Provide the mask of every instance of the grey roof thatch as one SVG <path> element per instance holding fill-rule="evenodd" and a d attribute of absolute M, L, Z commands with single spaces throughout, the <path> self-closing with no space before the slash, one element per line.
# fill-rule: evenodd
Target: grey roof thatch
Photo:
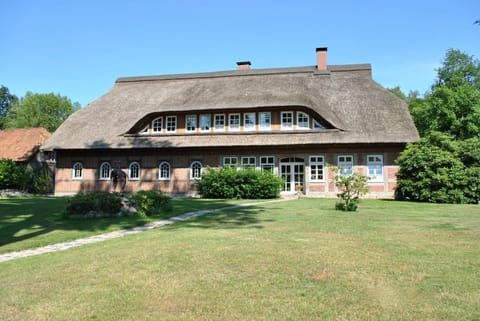
<path fill-rule="evenodd" d="M 69 117 L 45 144 L 44 149 L 131 148 L 234 146 L 269 145 L 274 146 L 290 144 L 295 145 L 369 143 L 404 143 L 418 140 L 418 134 L 405 103 L 371 79 L 371 65 L 346 65 L 342 66 L 329 66 L 327 71 L 319 71 L 314 67 L 248 70 L 159 76 L 119 78 L 109 92 Z M 133 136 L 128 134 L 147 115 L 162 112 L 178 113 L 192 111 L 203 112 L 219 110 L 236 110 L 272 107 L 303 107 L 311 109 L 335 129 L 321 131 L 236 133 L 182 134 L 151 136 Z"/>

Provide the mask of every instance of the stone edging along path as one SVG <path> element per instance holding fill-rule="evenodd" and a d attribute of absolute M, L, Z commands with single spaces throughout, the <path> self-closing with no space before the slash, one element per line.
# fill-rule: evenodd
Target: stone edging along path
<path fill-rule="evenodd" d="M 247 203 L 215 209 L 209 209 L 190 212 L 164 220 L 154 222 L 141 226 L 92 236 L 84 238 L 45 246 L 36 248 L 2 254 L 0 254 L 0 263 L 20 258 L 33 256 L 48 253 L 60 251 L 89 244 L 101 242 L 107 240 L 121 237 L 146 231 L 173 224 L 179 221 L 185 221 L 189 219 L 211 213 L 245 207 L 273 202 L 284 201 L 285 199 L 276 200 L 258 203 Z"/>

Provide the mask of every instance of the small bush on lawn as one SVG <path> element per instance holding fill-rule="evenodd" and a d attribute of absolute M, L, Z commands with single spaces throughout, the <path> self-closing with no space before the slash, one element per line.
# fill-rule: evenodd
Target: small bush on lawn
<path fill-rule="evenodd" d="M 150 190 L 146 191 L 140 191 L 135 193 L 131 195 L 130 200 L 133 206 L 136 207 L 139 214 L 149 216 L 156 214 L 162 206 L 169 202 L 170 198 L 169 196 L 159 191 L 155 190 Z"/>
<path fill-rule="evenodd" d="M 119 193 L 99 192 L 81 192 L 69 199 L 66 210 L 66 217 L 80 217 L 113 216 L 118 214 L 121 210 L 123 206 L 122 201 L 122 197 Z"/>
<path fill-rule="evenodd" d="M 334 177 L 335 185 L 342 191 L 336 195 L 342 200 L 339 202 L 337 202 L 335 206 L 336 210 L 349 211 L 356 211 L 360 200 L 360 197 L 368 192 L 368 187 L 366 184 L 369 178 L 369 177 L 355 173 L 349 174 L 341 172 L 343 168 L 339 167 L 332 167 L 335 174 L 335 179 Z"/>
<path fill-rule="evenodd" d="M 218 169 L 213 169 L 209 168 L 197 184 L 199 192 L 204 198 L 243 199 L 266 199 L 278 197 L 283 182 L 281 178 L 268 171 L 259 171 L 252 169 L 239 170 L 231 167 L 226 167 Z"/>

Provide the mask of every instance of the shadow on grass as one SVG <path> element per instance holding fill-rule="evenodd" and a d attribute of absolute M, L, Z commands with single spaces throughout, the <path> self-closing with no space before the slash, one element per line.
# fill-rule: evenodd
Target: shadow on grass
<path fill-rule="evenodd" d="M 227 229 L 250 228 L 255 228 L 259 229 L 265 227 L 261 224 L 264 222 L 270 222 L 273 220 L 261 218 L 264 211 L 265 210 L 254 205 L 249 206 L 224 209 L 193 218 L 186 221 L 178 222 L 165 228 L 167 230 L 172 231 L 185 228 L 208 229 Z"/>
<path fill-rule="evenodd" d="M 224 200 L 184 199 L 174 199 L 158 214 L 147 218 L 136 216 L 100 218 L 94 219 L 64 219 L 63 214 L 67 204 L 67 198 L 39 197 L 16 197 L 0 199 L 0 246 L 35 238 L 54 231 L 72 233 L 70 239 L 76 238 L 75 232 L 83 232 L 88 231 L 92 234 L 100 234 L 108 231 L 132 228 L 138 226 L 144 225 L 150 222 L 163 220 L 189 212 L 208 209 L 223 208 L 232 206 L 231 202 Z M 249 225 L 255 225 L 259 223 L 257 216 L 259 210 L 248 207 L 228 210 L 209 214 L 204 217 L 193 218 L 191 222 L 179 222 L 173 226 L 180 224 L 185 227 L 210 228 L 226 228 L 241 227 Z"/>

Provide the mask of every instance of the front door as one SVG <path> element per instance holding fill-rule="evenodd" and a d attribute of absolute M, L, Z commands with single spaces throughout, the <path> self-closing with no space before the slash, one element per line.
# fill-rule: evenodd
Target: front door
<path fill-rule="evenodd" d="M 304 160 L 301 158 L 285 158 L 280 160 L 280 175 L 284 181 L 284 186 L 283 190 L 286 192 L 293 192 L 297 191 L 299 192 L 304 190 Z"/>

